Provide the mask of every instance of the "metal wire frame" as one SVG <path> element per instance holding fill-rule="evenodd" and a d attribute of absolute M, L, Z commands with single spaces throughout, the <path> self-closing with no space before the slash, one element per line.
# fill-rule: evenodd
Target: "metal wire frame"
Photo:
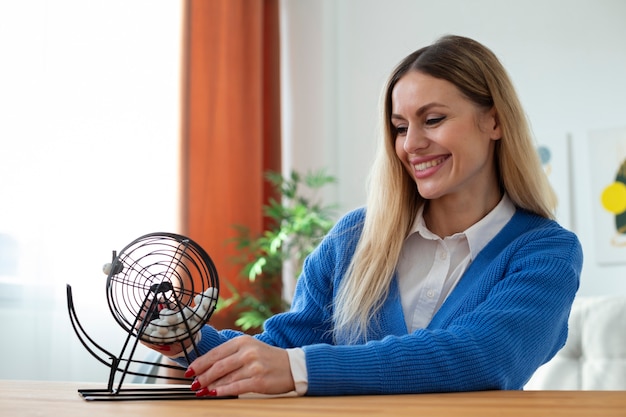
<path fill-rule="evenodd" d="M 71 286 L 67 284 L 67 304 L 71 324 L 80 342 L 91 355 L 110 369 L 106 389 L 78 389 L 79 393 L 86 401 L 110 401 L 183 399 L 196 399 L 195 393 L 188 388 L 176 387 L 139 387 L 125 388 L 123 385 L 127 376 L 152 377 L 153 373 L 144 371 L 140 368 L 184 370 L 181 366 L 134 359 L 136 350 L 141 340 L 152 343 L 166 342 L 144 332 L 159 313 L 159 308 L 163 305 L 178 310 L 181 314 L 183 333 L 176 341 L 166 340 L 171 344 L 180 344 L 186 359 L 190 363 L 189 351 L 199 354 L 194 335 L 213 313 L 215 304 L 200 316 L 191 320 L 182 313 L 183 309 L 191 305 L 194 294 L 202 294 L 209 286 L 215 289 L 215 302 L 220 288 L 217 272 L 211 259 L 199 245 L 184 236 L 168 233 L 154 233 L 138 238 L 120 252 L 119 256 L 113 251 L 112 266 L 107 279 L 107 301 L 112 314 L 117 322 L 128 333 L 119 354 L 115 355 L 98 344 L 85 330 L 78 318 L 74 304 Z M 158 376 L 163 379 L 183 383 L 190 383 L 192 379 L 166 375 Z M 190 349 L 185 347 L 185 342 L 190 342 Z"/>

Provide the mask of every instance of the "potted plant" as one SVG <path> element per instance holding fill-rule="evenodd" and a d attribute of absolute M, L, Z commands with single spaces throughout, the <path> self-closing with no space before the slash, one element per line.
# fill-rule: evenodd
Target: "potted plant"
<path fill-rule="evenodd" d="M 240 277 L 252 283 L 256 291 L 240 291 L 227 283 L 233 295 L 219 302 L 218 309 L 230 307 L 237 309 L 238 315 L 235 325 L 248 332 L 260 331 L 265 320 L 274 314 L 289 308 L 289 302 L 283 298 L 281 291 L 284 263 L 289 262 L 294 275 L 285 278 L 296 280 L 301 273 L 303 260 L 318 244 L 334 224 L 333 216 L 336 205 L 325 205 L 321 203 L 320 191 L 323 187 L 336 182 L 336 178 L 327 174 L 325 170 L 302 174 L 293 170 L 288 178 L 274 171 L 267 172 L 265 176 L 280 199 L 271 198 L 263 208 L 264 214 L 270 221 L 270 227 L 260 235 L 254 237 L 246 226 L 236 225 L 237 235 L 233 240 L 239 255 L 232 261 L 242 266 Z"/>

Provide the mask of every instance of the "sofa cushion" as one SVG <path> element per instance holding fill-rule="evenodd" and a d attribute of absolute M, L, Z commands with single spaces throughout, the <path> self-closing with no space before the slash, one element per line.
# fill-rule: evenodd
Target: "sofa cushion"
<path fill-rule="evenodd" d="M 606 296 L 602 297 L 580 297 L 575 300 L 569 320 L 569 335 L 566 344 L 551 361 L 539 368 L 525 387 L 528 390 L 626 390 L 626 296 Z"/>

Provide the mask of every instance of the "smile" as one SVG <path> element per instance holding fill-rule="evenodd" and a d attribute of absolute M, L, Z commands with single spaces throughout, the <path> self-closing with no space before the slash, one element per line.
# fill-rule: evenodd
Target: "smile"
<path fill-rule="evenodd" d="M 440 157 L 442 158 L 434 159 L 429 161 L 423 162 L 416 164 L 413 166 L 416 171 L 422 171 L 435 166 L 439 165 L 444 162 L 447 158 L 448 157 Z"/>

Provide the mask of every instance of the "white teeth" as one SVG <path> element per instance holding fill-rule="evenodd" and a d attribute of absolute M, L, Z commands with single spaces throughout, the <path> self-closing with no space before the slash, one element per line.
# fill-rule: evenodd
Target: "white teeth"
<path fill-rule="evenodd" d="M 414 165 L 415 170 L 420 171 L 436 166 L 442 163 L 446 158 L 442 158 L 433 160 L 425 162 L 424 162 Z"/>

